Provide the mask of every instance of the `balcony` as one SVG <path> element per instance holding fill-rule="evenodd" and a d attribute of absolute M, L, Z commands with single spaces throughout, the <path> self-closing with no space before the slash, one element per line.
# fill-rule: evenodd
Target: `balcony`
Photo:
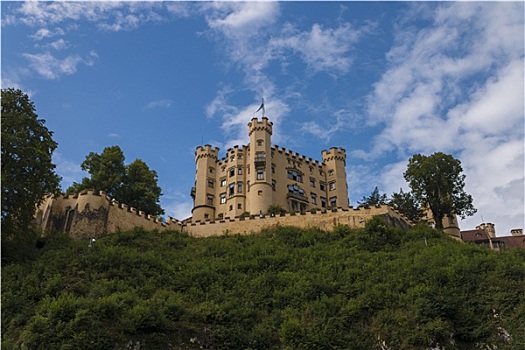
<path fill-rule="evenodd" d="M 307 197 L 305 195 L 295 192 L 289 192 L 287 195 L 287 199 L 291 199 L 289 198 L 295 199 L 299 201 L 307 203 L 309 202 Z"/>
<path fill-rule="evenodd" d="M 254 159 L 254 164 L 256 168 L 266 167 L 266 159 L 265 155 L 257 155 Z"/>

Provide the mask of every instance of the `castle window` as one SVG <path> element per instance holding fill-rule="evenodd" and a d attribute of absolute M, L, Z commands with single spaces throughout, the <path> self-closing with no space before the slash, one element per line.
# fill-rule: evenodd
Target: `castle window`
<path fill-rule="evenodd" d="M 257 140 L 257 146 L 263 146 L 264 142 L 262 139 L 258 139 L 260 140 Z"/>
<path fill-rule="evenodd" d="M 320 197 L 321 205 L 323 208 L 326 208 L 327 202 L 325 197 Z"/>
<path fill-rule="evenodd" d="M 220 213 L 218 216 L 218 217 L 221 221 L 224 217 L 224 214 Z"/>
<path fill-rule="evenodd" d="M 229 169 L 229 177 L 233 177 L 235 174 L 235 167 L 234 169 L 233 167 Z"/>
<path fill-rule="evenodd" d="M 257 180 L 263 180 L 264 178 L 264 169 L 257 169 Z"/>
<path fill-rule="evenodd" d="M 329 170 L 328 173 L 329 176 L 333 176 L 334 174 L 334 170 Z"/>
<path fill-rule="evenodd" d="M 239 203 L 237 206 L 237 209 L 242 209 L 242 204 Z"/>
<path fill-rule="evenodd" d="M 310 173 L 311 171 L 312 173 L 314 168 L 311 166 L 309 166 Z"/>
<path fill-rule="evenodd" d="M 222 193 L 220 196 L 220 203 L 222 204 L 226 203 L 226 193 Z"/>
<path fill-rule="evenodd" d="M 276 191 L 276 181 L 274 180 L 272 180 L 272 187 L 273 191 Z"/>
<path fill-rule="evenodd" d="M 230 162 L 231 160 L 233 162 L 235 158 L 235 157 L 233 154 L 230 158 Z"/>
<path fill-rule="evenodd" d="M 235 186 L 236 185 L 232 183 L 232 184 L 229 185 L 229 196 L 233 196 L 234 194 Z"/>
<path fill-rule="evenodd" d="M 214 197 L 213 195 L 209 195 L 208 193 L 207 198 L 207 204 L 209 205 L 213 205 L 214 203 Z"/>
<path fill-rule="evenodd" d="M 325 172 L 322 170 L 320 170 L 320 175 L 323 176 L 325 175 Z"/>
<path fill-rule="evenodd" d="M 288 179 L 294 180 L 295 181 L 302 182 L 302 174 L 300 172 L 293 170 L 289 170 L 287 171 L 288 175 Z"/>
<path fill-rule="evenodd" d="M 212 174 L 214 173 L 214 168 L 213 167 L 209 167 L 209 173 Z"/>
<path fill-rule="evenodd" d="M 336 189 L 336 183 L 334 182 L 330 182 L 329 185 L 329 190 L 332 191 Z"/>
<path fill-rule="evenodd" d="M 310 181 L 310 186 L 314 188 L 315 188 L 315 179 L 311 178 Z"/>
<path fill-rule="evenodd" d="M 242 175 L 242 167 L 238 167 L 238 175 Z"/>
<path fill-rule="evenodd" d="M 311 193 L 311 203 L 313 204 L 317 204 L 317 195 L 315 193 Z"/>
<path fill-rule="evenodd" d="M 230 205 L 229 207 L 229 211 L 232 211 L 233 209 L 233 205 Z"/>
<path fill-rule="evenodd" d="M 214 188 L 214 180 L 209 179 L 208 182 L 208 187 L 213 188 Z"/>
<path fill-rule="evenodd" d="M 238 154 L 237 156 L 239 160 L 242 160 L 243 159 L 243 155 L 242 154 Z"/>
<path fill-rule="evenodd" d="M 204 220 L 209 219 L 209 214 L 204 214 L 204 219 L 206 219 Z"/>
<path fill-rule="evenodd" d="M 327 185 L 323 182 L 320 182 L 319 185 L 321 191 L 325 191 L 325 186 Z"/>
<path fill-rule="evenodd" d="M 273 164 L 272 163 L 271 168 L 272 173 L 275 173 L 275 164 Z"/>
<path fill-rule="evenodd" d="M 263 195 L 263 191 L 261 190 L 258 191 L 258 196 L 262 196 Z"/>
<path fill-rule="evenodd" d="M 225 187 L 226 185 L 226 178 L 222 178 L 220 181 L 220 185 L 221 187 Z"/>
<path fill-rule="evenodd" d="M 337 207 L 337 197 L 331 197 L 330 200 L 330 206 L 334 208 Z"/>
<path fill-rule="evenodd" d="M 251 191 L 250 190 L 250 182 L 248 179 L 247 183 L 246 188 L 247 186 L 247 192 Z"/>
<path fill-rule="evenodd" d="M 237 191 L 238 193 L 242 193 L 242 182 L 238 182 L 237 185 Z"/>

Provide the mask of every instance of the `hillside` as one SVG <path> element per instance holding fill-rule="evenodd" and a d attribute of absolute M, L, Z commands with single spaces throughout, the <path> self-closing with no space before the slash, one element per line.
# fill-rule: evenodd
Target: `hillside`
<path fill-rule="evenodd" d="M 454 241 L 427 227 L 417 227 L 405 232 L 386 227 L 379 220 L 372 220 L 363 231 L 341 227 L 331 232 L 284 227 L 251 236 L 232 235 L 221 237 L 196 239 L 180 233 L 134 231 L 112 235 L 98 240 L 90 248 L 87 241 L 74 241 L 63 235 L 48 238 L 44 247 L 38 250 L 33 258 L 22 263 L 12 262 L 2 267 L 2 349 L 26 348 L 31 349 L 118 349 L 133 348 L 148 349 L 396 349 L 472 349 L 488 345 L 503 349 L 525 349 L 525 252 L 516 250 L 498 253 Z"/>

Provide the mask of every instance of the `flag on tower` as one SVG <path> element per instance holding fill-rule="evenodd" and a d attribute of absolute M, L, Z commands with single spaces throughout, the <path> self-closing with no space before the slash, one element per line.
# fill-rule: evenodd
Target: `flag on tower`
<path fill-rule="evenodd" d="M 264 118 L 265 114 L 264 99 L 265 98 L 262 98 L 262 102 L 260 106 L 255 113 L 259 112 L 262 108 L 262 114 Z"/>

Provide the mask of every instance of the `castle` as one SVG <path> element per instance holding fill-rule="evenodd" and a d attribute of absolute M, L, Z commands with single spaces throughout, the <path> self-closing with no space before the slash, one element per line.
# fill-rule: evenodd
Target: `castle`
<path fill-rule="evenodd" d="M 251 142 L 246 146 L 236 146 L 228 150 L 225 157 L 218 159 L 219 149 L 208 145 L 197 147 L 195 154 L 196 170 L 195 184 L 191 191 L 194 202 L 191 218 L 182 221 L 169 217 L 166 222 L 110 198 L 103 192 L 87 190 L 71 195 L 47 195 L 35 212 L 35 220 L 38 228 L 45 232 L 64 231 L 76 238 L 96 237 L 110 233 L 125 231 L 140 227 L 150 230 L 171 230 L 185 232 L 197 237 L 204 237 L 229 233 L 250 234 L 276 226 L 314 227 L 329 230 L 339 225 L 348 225 L 353 228 L 360 228 L 374 216 L 379 216 L 392 225 L 407 228 L 412 223 L 400 213 L 386 205 L 368 208 L 361 207 L 353 208 L 349 205 L 345 168 L 346 156 L 344 148 L 334 148 L 322 151 L 322 162 L 270 144 L 273 124 L 264 116 L 261 121 L 254 117 L 247 126 Z M 281 207 L 286 212 L 267 215 L 271 205 Z"/>
<path fill-rule="evenodd" d="M 348 192 L 345 168 L 346 156 L 344 148 L 333 148 L 322 151 L 322 162 L 298 154 L 271 144 L 272 128 L 273 124 L 264 116 L 261 121 L 254 117 L 248 125 L 250 142 L 247 146 L 228 148 L 225 158 L 218 159 L 219 149 L 208 145 L 197 147 L 195 154 L 196 170 L 195 184 L 191 192 L 194 202 L 192 213 L 193 222 L 230 217 L 237 217 L 245 214 L 266 214 L 271 204 L 279 206 L 288 212 L 304 212 L 314 209 L 349 207 Z"/>

